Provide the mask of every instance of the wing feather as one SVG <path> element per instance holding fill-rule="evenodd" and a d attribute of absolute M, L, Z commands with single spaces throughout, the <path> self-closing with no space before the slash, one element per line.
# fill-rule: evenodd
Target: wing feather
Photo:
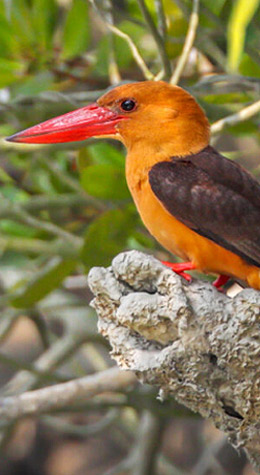
<path fill-rule="evenodd" d="M 241 167 L 217 153 L 211 147 L 207 147 L 207 157 L 198 154 L 182 159 L 174 159 L 170 162 L 161 162 L 152 167 L 149 173 L 149 179 L 150 185 L 155 195 L 163 205 L 174 217 L 199 234 L 204 236 L 238 255 L 251 264 L 260 267 L 260 185 L 252 176 Z M 219 168 L 216 168 L 216 157 L 218 158 Z"/>

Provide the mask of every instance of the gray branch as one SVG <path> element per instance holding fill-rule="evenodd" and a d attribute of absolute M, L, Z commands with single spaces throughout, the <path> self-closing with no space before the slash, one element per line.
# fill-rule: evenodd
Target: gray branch
<path fill-rule="evenodd" d="M 19 395 L 6 397 L 0 399 L 0 426 L 5 427 L 6 424 L 12 422 L 21 417 L 43 413 L 64 407 L 92 397 L 105 392 L 116 392 L 130 387 L 134 385 L 136 381 L 134 374 L 130 372 L 121 372 L 118 368 L 114 367 L 98 373 L 55 385 L 32 391 L 28 391 Z"/>
<path fill-rule="evenodd" d="M 89 284 L 95 296 L 93 303 L 99 316 L 99 330 L 109 340 L 112 347 L 112 355 L 121 368 L 135 371 L 140 381 L 159 386 L 161 399 L 171 394 L 178 401 L 204 417 L 212 420 L 217 427 L 226 433 L 231 443 L 237 448 L 244 447 L 252 463 L 260 472 L 260 374 L 259 370 L 260 354 L 260 293 L 251 289 L 242 290 L 233 300 L 215 289 L 210 283 L 195 280 L 190 284 L 167 268 L 154 258 L 136 251 L 131 251 L 117 256 L 109 268 L 93 268 L 89 275 Z"/>

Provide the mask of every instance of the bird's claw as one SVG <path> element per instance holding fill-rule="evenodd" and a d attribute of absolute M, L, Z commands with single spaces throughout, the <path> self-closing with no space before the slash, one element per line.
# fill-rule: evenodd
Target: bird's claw
<path fill-rule="evenodd" d="M 176 263 L 171 263 L 167 261 L 161 261 L 164 265 L 170 268 L 176 273 L 182 277 L 187 281 L 190 282 L 192 281 L 192 277 L 184 271 L 190 270 L 194 270 L 196 268 L 194 264 L 192 262 Z"/>

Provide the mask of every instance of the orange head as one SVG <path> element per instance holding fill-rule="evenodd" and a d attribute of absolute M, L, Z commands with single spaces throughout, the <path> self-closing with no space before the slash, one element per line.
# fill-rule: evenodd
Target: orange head
<path fill-rule="evenodd" d="M 170 85 L 161 81 L 156 82 L 147 81 L 143 82 L 126 84 L 115 88 L 104 95 L 94 104 L 50 120 L 14 135 L 6 140 L 24 143 L 59 143 L 85 139 L 92 136 L 107 136 L 120 140 L 125 144 L 129 151 L 150 150 L 161 155 L 170 156 L 176 155 L 180 156 L 195 153 L 207 146 L 209 142 L 209 123 L 201 108 L 190 94 L 179 87 Z"/>

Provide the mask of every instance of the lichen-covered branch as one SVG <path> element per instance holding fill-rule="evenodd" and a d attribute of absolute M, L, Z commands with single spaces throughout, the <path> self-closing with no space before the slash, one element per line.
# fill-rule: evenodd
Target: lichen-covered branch
<path fill-rule="evenodd" d="M 226 433 L 234 447 L 244 447 L 256 468 L 260 470 L 260 374 L 259 370 L 260 354 L 260 293 L 251 289 L 244 290 L 232 299 L 219 292 L 209 283 L 196 280 L 189 284 L 152 257 L 136 251 L 131 251 L 117 256 L 109 268 L 93 268 L 89 275 L 89 284 L 95 296 L 93 303 L 99 316 L 99 329 L 104 336 L 109 339 L 112 349 L 112 355 L 121 368 L 133 370 L 141 381 L 159 386 L 161 398 L 170 393 L 180 402 L 205 418 L 211 419 L 217 427 Z"/>

